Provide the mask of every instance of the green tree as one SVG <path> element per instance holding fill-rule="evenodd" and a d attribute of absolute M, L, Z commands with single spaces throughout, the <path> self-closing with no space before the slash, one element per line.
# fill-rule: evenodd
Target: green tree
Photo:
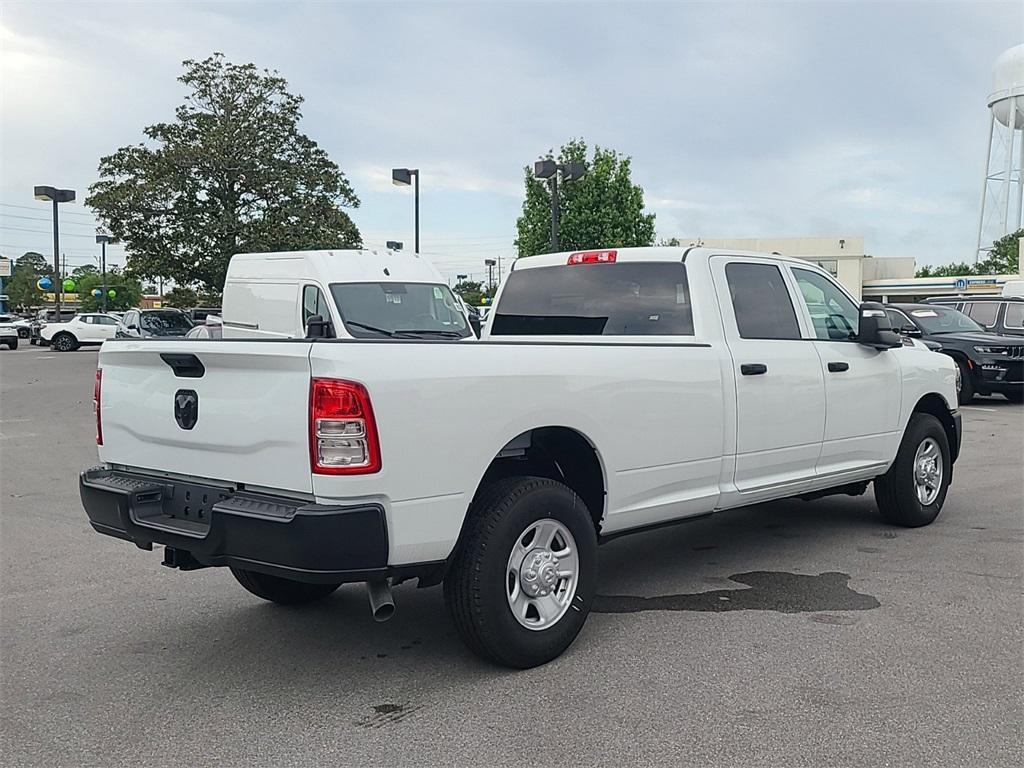
<path fill-rule="evenodd" d="M 139 279 L 169 278 L 182 285 L 195 285 L 221 291 L 230 257 L 239 252 L 359 247 L 362 238 L 344 208 L 360 205 L 348 179 L 318 144 L 298 130 L 302 97 L 289 92 L 286 80 L 277 73 L 248 64 L 234 65 L 218 53 L 202 61 L 186 60 L 180 81 L 189 91 L 184 103 L 176 108 L 174 121 L 152 125 L 144 129 L 147 142 L 121 148 L 99 161 L 100 180 L 91 186 L 87 203 L 110 233 L 126 245 L 128 273 Z"/>
<path fill-rule="evenodd" d="M 1024 229 L 1020 229 L 995 241 L 987 259 L 977 264 L 977 274 L 1019 274 L 1019 249 L 1020 239 L 1024 237 Z"/>
<path fill-rule="evenodd" d="M 494 291 L 484 287 L 483 283 L 476 281 L 461 281 L 452 290 L 457 294 L 468 304 L 474 306 L 479 306 L 483 304 L 483 299 L 493 297 Z"/>
<path fill-rule="evenodd" d="M 930 266 L 926 265 L 917 270 L 915 276 L 919 278 L 936 277 L 946 277 L 965 276 L 975 274 L 974 266 L 963 263 L 955 263 L 946 265 Z"/>
<path fill-rule="evenodd" d="M 113 290 L 116 296 L 107 298 L 107 310 L 122 311 L 139 305 L 142 294 L 141 286 L 138 280 L 128 277 L 117 267 L 113 267 L 108 270 L 106 277 L 107 291 Z M 103 304 L 102 296 L 93 296 L 93 290 L 103 290 L 103 276 L 96 271 L 84 275 L 77 283 L 76 288 L 81 306 L 84 311 L 99 311 Z"/>
<path fill-rule="evenodd" d="M 588 158 L 588 147 L 582 139 L 575 139 L 562 146 L 556 158 L 550 150 L 545 159 L 556 159 L 558 163 L 583 163 L 586 173 L 582 178 L 558 184 L 560 218 L 559 235 L 559 250 L 573 250 L 604 247 L 648 246 L 654 242 L 654 214 L 644 213 L 643 189 L 631 181 L 631 159 L 613 150 L 594 147 L 593 158 Z M 551 196 L 549 183 L 535 178 L 532 167 L 526 167 L 525 172 L 525 198 L 521 215 L 518 219 L 516 244 L 519 257 L 550 252 Z"/>
<path fill-rule="evenodd" d="M 177 286 L 165 292 L 162 304 L 171 307 L 186 309 L 193 308 L 197 306 L 198 297 L 197 292 L 187 287 Z"/>
<path fill-rule="evenodd" d="M 10 306 L 20 309 L 29 309 L 42 306 L 43 302 L 43 294 L 35 285 L 41 276 L 52 274 L 52 266 L 48 265 L 44 256 L 36 252 L 27 252 L 16 260 L 12 268 L 12 276 L 5 284 L 5 291 L 9 298 Z"/>
<path fill-rule="evenodd" d="M 100 273 L 97 267 L 91 264 L 84 264 L 74 268 L 69 277 L 77 284 L 86 275 Z"/>

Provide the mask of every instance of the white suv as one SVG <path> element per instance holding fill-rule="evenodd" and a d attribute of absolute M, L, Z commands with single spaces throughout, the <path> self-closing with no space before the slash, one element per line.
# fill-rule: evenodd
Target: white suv
<path fill-rule="evenodd" d="M 69 322 L 44 325 L 40 330 L 40 336 L 44 343 L 50 344 L 57 352 L 73 351 L 84 345 L 101 345 L 105 340 L 113 338 L 119 322 L 117 318 L 111 315 L 100 313 L 77 314 Z"/>

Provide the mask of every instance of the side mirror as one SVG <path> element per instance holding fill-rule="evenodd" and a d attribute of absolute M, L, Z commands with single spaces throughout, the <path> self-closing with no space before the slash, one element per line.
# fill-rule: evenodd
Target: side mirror
<path fill-rule="evenodd" d="M 859 327 L 856 339 L 857 343 L 880 350 L 903 346 L 900 336 L 892 330 L 889 318 L 882 304 L 875 302 L 863 302 L 859 308 Z"/>
<path fill-rule="evenodd" d="M 923 335 L 922 331 L 914 325 L 903 325 L 899 332 L 903 336 L 911 338 L 921 338 Z"/>
<path fill-rule="evenodd" d="M 334 333 L 331 321 L 326 319 L 319 315 L 312 315 L 306 321 L 306 334 L 305 338 L 309 339 L 322 338 L 334 338 Z"/>

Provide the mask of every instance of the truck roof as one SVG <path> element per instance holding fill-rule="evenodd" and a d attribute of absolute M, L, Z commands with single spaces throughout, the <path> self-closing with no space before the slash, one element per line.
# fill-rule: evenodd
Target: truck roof
<path fill-rule="evenodd" d="M 284 279 L 295 280 L 312 277 L 323 282 L 397 282 L 440 283 L 444 281 L 439 272 L 428 259 L 416 253 L 386 249 L 332 249 L 326 250 L 236 254 L 230 261 L 226 281 L 239 280 Z"/>
<path fill-rule="evenodd" d="M 524 269 L 567 265 L 569 257 L 575 253 L 598 253 L 602 251 L 616 251 L 616 262 L 681 262 L 684 258 L 689 262 L 699 259 L 706 259 L 713 255 L 747 256 L 771 259 L 783 262 L 794 262 L 805 266 L 809 263 L 798 258 L 774 253 L 773 254 L 732 249 L 717 249 L 698 246 L 652 246 L 648 247 L 638 247 L 595 249 L 590 249 L 583 251 L 568 251 L 532 256 L 515 260 L 512 268 L 518 271 Z"/>

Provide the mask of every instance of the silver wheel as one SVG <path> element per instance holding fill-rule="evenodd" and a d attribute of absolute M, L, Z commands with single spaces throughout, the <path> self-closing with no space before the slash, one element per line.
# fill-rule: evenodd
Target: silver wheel
<path fill-rule="evenodd" d="M 557 520 L 547 518 L 531 523 L 517 538 L 509 558 L 506 573 L 506 593 L 510 610 L 521 625 L 532 630 L 544 630 L 556 624 L 569 608 L 576 593 L 579 571 L 579 556 L 575 540 L 567 527 Z"/>
<path fill-rule="evenodd" d="M 914 475 L 915 489 L 918 501 L 924 506 L 928 506 L 935 502 L 941 489 L 943 474 L 943 465 L 942 454 L 938 444 L 935 439 L 928 437 L 921 442 L 916 451 L 914 462 Z"/>

